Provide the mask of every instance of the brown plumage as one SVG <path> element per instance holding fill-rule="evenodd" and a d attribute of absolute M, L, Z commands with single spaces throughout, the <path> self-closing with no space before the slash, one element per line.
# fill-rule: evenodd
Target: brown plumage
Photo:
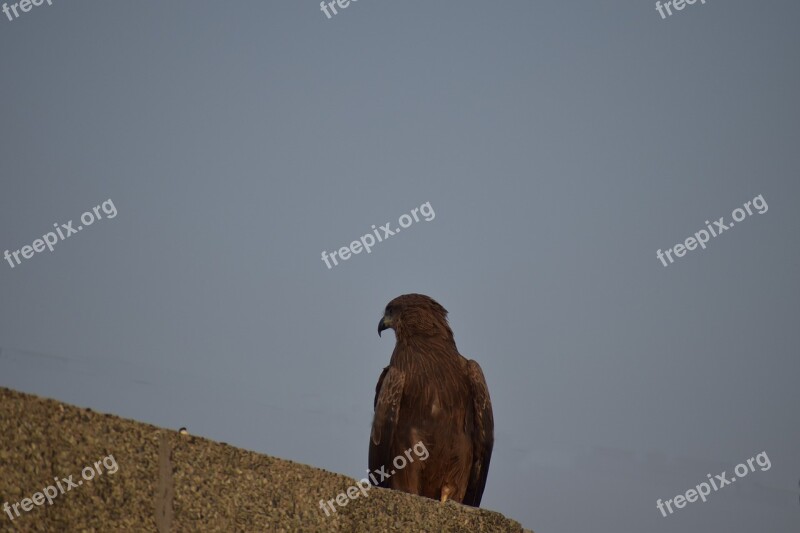
<path fill-rule="evenodd" d="M 396 343 L 389 365 L 383 370 L 377 384 L 374 405 L 375 410 L 369 448 L 369 467 L 374 472 L 384 466 L 387 472 L 397 470 L 390 478 L 379 481 L 378 485 L 443 501 L 449 499 L 475 507 L 479 506 L 485 486 L 493 444 L 493 414 L 486 381 L 479 364 L 459 354 L 447 318 L 447 311 L 430 297 L 419 294 L 408 294 L 397 297 L 388 304 L 378 327 L 378 333 L 389 328 L 395 329 Z M 393 467 L 393 460 L 421 441 L 430 455 L 424 460 L 417 459 L 401 469 Z"/>

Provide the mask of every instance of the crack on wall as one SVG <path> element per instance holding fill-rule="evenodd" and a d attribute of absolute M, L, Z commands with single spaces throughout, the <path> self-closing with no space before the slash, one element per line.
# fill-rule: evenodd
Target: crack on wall
<path fill-rule="evenodd" d="M 173 517 L 174 481 L 172 474 L 171 453 L 171 448 L 167 437 L 165 433 L 161 432 L 159 436 L 159 456 L 158 460 L 159 470 L 159 478 L 155 502 L 155 520 L 159 533 L 169 533 L 171 529 Z"/>

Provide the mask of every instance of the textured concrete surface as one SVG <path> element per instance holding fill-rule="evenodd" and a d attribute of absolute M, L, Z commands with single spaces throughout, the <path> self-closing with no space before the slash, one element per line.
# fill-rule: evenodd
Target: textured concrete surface
<path fill-rule="evenodd" d="M 524 532 L 519 524 L 494 512 L 449 503 L 443 506 L 434 501 L 394 491 L 373 488 L 328 516 L 319 508 L 319 500 L 331 500 L 356 482 L 345 476 L 169 430 L 0 388 L 0 506 L 7 501 L 12 517 L 0 507 L 0 531 L 247 531 L 304 532 L 327 531 L 364 532 L 396 531 L 407 532 Z M 52 504 L 27 502 L 30 512 L 18 505 L 19 517 L 11 506 L 41 491 L 51 485 Z M 72 487 L 63 479 L 71 476 L 76 486 Z M 91 477 L 85 466 L 95 470 Z"/>

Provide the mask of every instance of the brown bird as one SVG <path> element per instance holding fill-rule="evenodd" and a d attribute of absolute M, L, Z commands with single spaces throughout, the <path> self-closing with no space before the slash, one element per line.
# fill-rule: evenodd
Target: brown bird
<path fill-rule="evenodd" d="M 381 475 L 376 485 L 439 500 L 444 503 L 448 499 L 478 508 L 485 487 L 493 445 L 493 414 L 486 381 L 478 363 L 459 354 L 448 322 L 446 309 L 430 297 L 420 294 L 406 294 L 396 298 L 388 304 L 378 326 L 378 334 L 389 327 L 395 330 L 396 343 L 389 365 L 383 370 L 377 383 L 369 451 L 369 467 L 374 473 L 383 467 L 390 476 Z M 413 459 L 408 450 L 421 444 L 427 455 L 414 461 L 395 461 L 399 456 Z"/>

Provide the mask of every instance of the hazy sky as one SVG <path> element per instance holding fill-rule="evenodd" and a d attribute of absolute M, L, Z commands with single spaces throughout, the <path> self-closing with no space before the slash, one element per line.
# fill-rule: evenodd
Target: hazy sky
<path fill-rule="evenodd" d="M 52 1 L 10 20 L 0 13 L 0 169 L 0 252 L 20 250 L 20 264 L 0 263 L 0 385 L 199 435 L 360 478 L 365 475 L 374 386 L 394 347 L 394 334 L 377 337 L 377 323 L 388 300 L 407 292 L 425 292 L 447 308 L 459 350 L 483 365 L 495 408 L 496 444 L 482 506 L 504 513 L 538 532 L 796 532 L 800 523 L 800 366 L 798 213 L 800 157 L 800 3 L 706 0 L 662 19 L 652 2 L 460 1 L 454 2 L 358 0 L 328 20 L 316 1 Z M 655 502 L 672 498 L 764 451 L 772 464 L 663 518 Z M 320 253 L 330 253 L 429 201 L 435 215 L 328 269 Z M 761 194 L 766 206 L 666 267 L 656 256 L 724 217 Z M 93 209 L 109 199 L 118 215 L 95 222 L 25 260 L 21 249 Z"/>

